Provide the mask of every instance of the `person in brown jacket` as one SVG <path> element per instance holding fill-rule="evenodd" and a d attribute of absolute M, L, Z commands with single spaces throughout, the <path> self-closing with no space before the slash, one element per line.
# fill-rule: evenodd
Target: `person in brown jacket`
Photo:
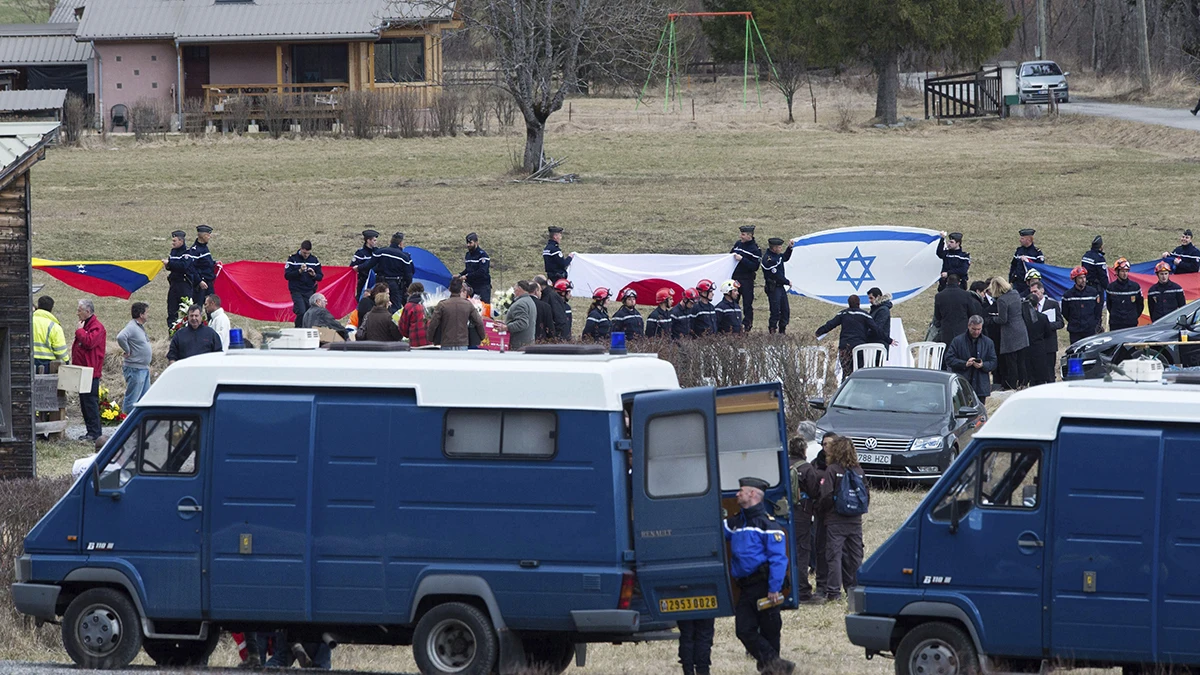
<path fill-rule="evenodd" d="M 444 350 L 467 350 L 469 342 L 469 326 L 475 328 L 481 336 L 486 334 L 482 317 L 471 301 L 461 296 L 464 281 L 459 277 L 454 277 L 449 286 L 450 297 L 440 302 L 436 311 L 432 313 L 427 329 L 428 336 Z"/>
<path fill-rule="evenodd" d="M 839 485 L 848 471 L 864 475 L 857 458 L 857 453 L 851 439 L 839 436 L 826 446 L 828 465 L 820 485 L 820 495 L 817 507 L 824 519 L 826 532 L 825 553 L 828 566 L 825 591 L 825 602 L 840 601 L 843 588 L 848 592 L 856 585 L 857 572 L 863 561 L 862 515 L 843 515 L 835 508 L 834 497 L 838 492 Z"/>
<path fill-rule="evenodd" d="M 399 342 L 403 338 L 397 325 L 392 319 L 392 314 L 388 310 L 390 299 L 390 293 L 385 291 L 376 293 L 374 299 L 374 308 L 367 314 L 365 327 L 358 337 L 359 341 Z"/>

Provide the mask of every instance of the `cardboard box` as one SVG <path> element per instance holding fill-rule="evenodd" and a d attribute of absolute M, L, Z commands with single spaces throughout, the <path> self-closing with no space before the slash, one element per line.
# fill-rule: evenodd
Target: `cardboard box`
<path fill-rule="evenodd" d="M 91 391 L 93 375 L 93 368 L 71 365 L 61 365 L 58 374 L 58 389 L 65 392 L 82 393 L 87 393 Z"/>

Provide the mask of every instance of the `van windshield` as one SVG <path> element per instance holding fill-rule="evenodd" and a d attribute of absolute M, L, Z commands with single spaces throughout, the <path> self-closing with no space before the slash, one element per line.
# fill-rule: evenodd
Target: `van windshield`
<path fill-rule="evenodd" d="M 946 392 L 944 383 L 923 381 L 895 381 L 873 378 L 851 378 L 839 392 L 833 402 L 831 407 L 884 412 L 946 414 Z"/>

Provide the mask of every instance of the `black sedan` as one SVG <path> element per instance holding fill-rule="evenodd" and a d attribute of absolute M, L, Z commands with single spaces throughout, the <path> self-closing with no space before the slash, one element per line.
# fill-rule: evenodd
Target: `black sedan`
<path fill-rule="evenodd" d="M 933 482 L 949 467 L 975 431 L 986 419 L 986 411 L 966 380 L 955 373 L 926 369 L 882 367 L 863 369 L 852 373 L 841 385 L 828 404 L 819 400 L 809 402 L 812 406 L 826 411 L 817 422 L 819 433 L 832 433 L 851 438 L 858 453 L 858 460 L 869 478 Z"/>
<path fill-rule="evenodd" d="M 1166 365 L 1174 365 L 1187 367 L 1200 366 L 1200 319 L 1197 315 L 1200 310 L 1200 300 L 1196 300 L 1160 318 L 1151 324 L 1103 333 L 1081 340 L 1067 348 L 1060 362 L 1063 379 L 1067 378 L 1071 359 L 1080 359 L 1085 379 L 1105 377 L 1108 363 L 1116 363 L 1145 354 L 1157 358 Z M 1143 345 L 1151 343 L 1180 342 L 1181 334 L 1186 334 L 1189 341 L 1197 344 Z"/>

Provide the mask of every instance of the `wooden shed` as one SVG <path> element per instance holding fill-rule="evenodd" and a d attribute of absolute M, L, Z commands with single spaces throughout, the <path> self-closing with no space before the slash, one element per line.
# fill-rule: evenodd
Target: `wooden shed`
<path fill-rule="evenodd" d="M 32 306 L 30 167 L 45 156 L 46 148 L 57 132 L 58 123 L 0 123 L 0 478 L 33 477 L 35 473 L 32 338 Z"/>

